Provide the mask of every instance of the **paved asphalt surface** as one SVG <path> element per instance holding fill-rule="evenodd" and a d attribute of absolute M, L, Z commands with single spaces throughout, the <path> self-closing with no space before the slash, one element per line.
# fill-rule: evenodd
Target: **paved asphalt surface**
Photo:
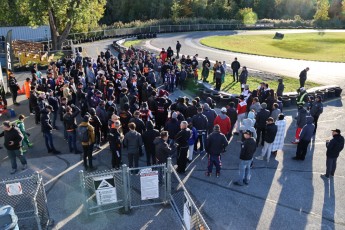
<path fill-rule="evenodd" d="M 291 159 L 295 154 L 296 146 L 289 143 L 293 138 L 296 126 L 293 119 L 297 111 L 292 107 L 285 111 L 287 123 L 287 133 L 285 141 L 284 152 L 279 152 L 275 158 L 272 157 L 269 163 L 255 160 L 252 172 L 252 178 L 248 186 L 238 187 L 231 183 L 237 178 L 240 146 L 238 137 L 232 138 L 226 152 L 222 157 L 223 165 L 220 178 L 203 176 L 207 165 L 207 160 L 206 156 L 195 155 L 195 159 L 188 167 L 188 171 L 183 178 L 192 196 L 203 214 L 211 229 L 345 229 L 345 168 L 341 166 L 345 164 L 344 152 L 338 159 L 338 167 L 334 179 L 327 181 L 322 180 L 319 175 L 325 171 L 325 140 L 330 139 L 330 129 L 339 128 L 345 132 L 345 123 L 340 121 L 345 111 L 343 106 L 344 98 L 338 98 L 325 103 L 325 109 L 319 120 L 319 128 L 304 162 L 296 162 Z M 21 105 L 15 108 L 17 114 L 23 113 L 29 117 L 25 121 L 27 131 L 31 133 L 30 139 L 34 142 L 34 147 L 27 152 L 29 169 L 25 171 L 19 171 L 16 176 L 26 175 L 38 170 L 43 175 L 47 194 L 48 204 L 51 216 L 55 221 L 54 229 L 80 229 L 81 224 L 83 229 L 181 229 L 181 225 L 171 207 L 155 206 L 132 209 L 130 216 L 114 212 L 92 216 L 88 218 L 82 215 L 82 203 L 78 171 L 82 169 L 79 155 L 69 153 L 67 144 L 63 139 L 62 130 L 54 131 L 54 143 L 63 154 L 57 156 L 47 153 L 39 126 L 34 125 L 33 117 L 29 115 L 28 102 L 24 96 L 20 96 Z M 10 164 L 5 149 L 0 149 L 0 178 L 14 178 L 9 174 Z M 100 169 L 106 169 L 111 167 L 109 150 L 105 149 L 96 154 L 95 165 Z M 99 52 L 107 47 L 113 41 L 109 40 L 90 44 L 84 44 L 86 54 L 94 57 Z M 170 97 L 174 99 L 187 94 L 178 90 Z M 17 74 L 18 79 L 23 82 L 28 73 Z M 174 44 L 176 39 L 174 38 L 163 47 Z M 332 84 L 338 84 L 335 76 L 335 80 L 328 78 Z M 145 162 L 141 158 L 139 166 L 144 166 Z M 259 146 L 256 155 L 260 154 L 261 148 Z M 218 55 L 211 58 L 221 59 Z M 1 122 L 6 118 L 0 117 Z M 63 124 L 58 124 L 61 129 Z"/>
<path fill-rule="evenodd" d="M 203 37 L 218 35 L 234 35 L 267 34 L 272 34 L 272 38 L 277 31 L 284 33 L 321 32 L 316 30 L 270 30 L 268 31 L 260 30 L 258 31 L 214 31 L 194 32 L 170 34 L 159 34 L 157 39 L 147 40 L 144 45 L 148 48 L 159 51 L 170 46 L 175 50 L 176 41 L 180 41 L 182 46 L 181 53 L 187 55 L 191 55 L 198 54 L 200 59 L 204 59 L 205 56 L 214 61 L 217 60 L 226 61 L 227 64 L 231 64 L 235 57 L 237 57 L 242 66 L 246 66 L 251 69 L 274 73 L 285 76 L 289 76 L 298 78 L 300 71 L 309 66 L 308 79 L 323 84 L 337 84 L 343 86 L 345 85 L 343 80 L 344 78 L 345 63 L 319 62 L 279 58 L 258 56 L 256 55 L 243 54 L 220 50 L 204 46 L 199 42 Z M 322 32 L 344 32 L 344 30 L 323 30 Z M 345 50 L 344 52 L 344 62 L 345 62 Z"/>

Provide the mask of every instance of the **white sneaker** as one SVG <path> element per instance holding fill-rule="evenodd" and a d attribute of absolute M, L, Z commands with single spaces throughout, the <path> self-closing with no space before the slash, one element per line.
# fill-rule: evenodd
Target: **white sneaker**
<path fill-rule="evenodd" d="M 263 156 L 259 156 L 255 157 L 255 159 L 260 160 L 264 160 Z"/>

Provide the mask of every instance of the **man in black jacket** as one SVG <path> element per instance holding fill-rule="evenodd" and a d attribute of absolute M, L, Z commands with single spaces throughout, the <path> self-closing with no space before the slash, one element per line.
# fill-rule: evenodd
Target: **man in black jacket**
<path fill-rule="evenodd" d="M 53 110 L 52 106 L 48 105 L 47 105 L 45 109 L 41 112 L 41 130 L 45 139 L 45 143 L 49 154 L 50 153 L 58 154 L 61 152 L 57 150 L 56 150 L 53 143 L 52 131 L 53 129 L 51 121 L 49 115 Z"/>
<path fill-rule="evenodd" d="M 220 128 L 219 124 L 214 126 L 214 131 L 211 133 L 207 139 L 206 144 L 206 151 L 208 154 L 208 171 L 206 172 L 206 176 L 210 176 L 212 172 L 213 166 L 214 164 L 216 167 L 216 177 L 220 177 L 221 161 L 220 156 L 222 152 L 225 152 L 225 148 L 227 147 L 228 143 L 226 136 L 220 132 Z"/>
<path fill-rule="evenodd" d="M 206 139 L 207 138 L 208 122 L 207 117 L 203 114 L 203 110 L 202 107 L 198 107 L 200 108 L 197 108 L 197 114 L 193 116 L 192 121 L 193 127 L 195 127 L 198 133 L 198 137 L 194 145 L 194 151 L 197 151 L 197 147 L 199 140 L 200 142 L 200 153 L 204 152 L 204 148 Z"/>
<path fill-rule="evenodd" d="M 76 137 L 77 133 L 76 134 L 76 129 L 78 126 L 76 120 L 76 116 L 80 113 L 80 109 L 76 106 L 73 103 L 71 106 L 67 106 L 66 110 L 66 114 L 63 116 L 64 124 L 65 129 L 67 133 L 67 137 L 69 149 L 71 153 L 74 152 L 75 154 L 79 154 L 82 152 L 77 149 L 76 141 Z M 73 110 L 74 108 L 74 112 Z"/>
<path fill-rule="evenodd" d="M 304 125 L 300 133 L 299 139 L 300 137 L 300 139 L 298 143 L 296 152 L 296 156 L 291 159 L 295 160 L 304 160 L 307 153 L 309 143 L 310 143 L 313 136 L 313 134 L 315 127 L 313 123 L 313 117 L 309 116 L 307 116 L 306 119 L 306 125 Z"/>
<path fill-rule="evenodd" d="M 311 116 L 314 118 L 314 126 L 315 124 L 314 135 L 315 135 L 317 128 L 317 124 L 319 117 L 323 112 L 323 108 L 322 99 L 320 95 L 318 95 L 315 100 L 312 104 L 310 111 Z"/>
<path fill-rule="evenodd" d="M 162 131 L 160 134 L 160 136 L 155 138 L 153 142 L 155 147 L 155 152 L 157 153 L 155 157 L 156 158 L 155 161 L 157 164 L 163 164 L 167 162 L 167 158 L 172 155 L 172 150 L 169 146 L 167 142 L 168 138 L 168 132 L 166 131 Z"/>
<path fill-rule="evenodd" d="M 238 70 L 239 70 L 241 65 L 240 64 L 237 60 L 237 58 L 235 58 L 233 62 L 231 64 L 231 68 L 233 71 L 233 81 L 237 80 L 237 82 L 239 81 Z"/>
<path fill-rule="evenodd" d="M 309 71 L 309 67 L 307 67 L 307 68 L 301 71 L 299 76 L 300 86 L 300 87 L 304 87 L 305 83 L 305 82 L 307 79 L 307 72 Z"/>
<path fill-rule="evenodd" d="M 110 148 L 112 155 L 112 168 L 116 169 L 117 170 L 120 168 L 122 161 L 121 162 L 122 154 L 122 145 L 123 137 L 119 130 L 121 128 L 121 124 L 119 120 L 115 121 L 113 125 L 112 125 L 108 134 L 108 139 Z"/>
<path fill-rule="evenodd" d="M 24 137 L 19 129 L 13 125 L 11 125 L 10 121 L 5 121 L 4 123 L 3 121 L 3 126 L 4 132 L 0 133 L 0 137 L 4 136 L 4 145 L 7 150 L 8 156 L 10 158 L 11 162 L 12 169 L 10 173 L 13 174 L 17 171 L 17 165 L 16 158 L 17 156 L 20 160 L 22 165 L 22 169 L 25 170 L 27 167 L 27 162 L 25 157 L 21 149 L 21 144 Z"/>
<path fill-rule="evenodd" d="M 145 124 L 141 118 L 140 117 L 140 111 L 138 110 L 133 113 L 133 117 L 128 121 L 131 122 L 135 123 L 136 127 L 136 131 L 142 135 L 143 135 L 143 134 L 146 129 Z"/>
<path fill-rule="evenodd" d="M 271 117 L 270 116 L 267 120 L 266 124 L 264 142 L 264 146 L 262 150 L 261 156 L 256 157 L 256 159 L 261 160 L 263 160 L 265 155 L 266 155 L 267 152 L 267 162 L 269 162 L 272 150 L 272 146 L 277 132 L 277 127 L 274 122 L 274 119 Z"/>
<path fill-rule="evenodd" d="M 160 135 L 159 131 L 156 129 L 154 129 L 154 123 L 153 125 L 152 121 L 147 121 L 146 125 L 147 131 L 144 132 L 142 136 L 142 138 L 144 145 L 146 154 L 147 166 L 154 165 L 156 164 L 156 154 L 154 141 L 156 137 L 159 137 Z"/>
<path fill-rule="evenodd" d="M 244 138 L 245 138 L 242 144 L 241 145 L 240 162 L 239 169 L 239 180 L 233 183 L 236 185 L 242 186 L 244 182 L 244 184 L 248 184 L 251 176 L 251 165 L 254 153 L 255 153 L 256 149 L 255 139 L 252 136 L 252 134 L 250 130 L 246 130 L 244 133 Z"/>
<path fill-rule="evenodd" d="M 266 122 L 270 115 L 270 111 L 265 108 L 267 108 L 267 104 L 266 103 L 262 103 L 261 106 L 262 109 L 257 113 L 256 120 L 256 126 L 257 136 L 256 145 L 258 146 L 260 141 L 260 137 L 262 137 L 261 141 L 261 145 L 264 146 L 265 132 L 266 126 Z"/>
<path fill-rule="evenodd" d="M 177 161 L 178 168 L 175 170 L 179 173 L 185 173 L 185 170 L 187 162 L 187 154 L 189 146 L 188 141 L 192 134 L 190 129 L 188 127 L 187 129 L 188 124 L 186 121 L 182 121 L 180 125 L 181 131 L 178 132 L 175 139 L 176 143 L 178 144 L 177 153 L 178 158 Z"/>
<path fill-rule="evenodd" d="M 331 176 L 333 177 L 336 169 L 337 159 L 338 158 L 341 151 L 343 150 L 344 146 L 344 137 L 341 135 L 341 131 L 338 129 L 334 129 L 336 130 L 332 130 L 332 133 L 333 139 L 329 141 L 326 141 L 327 152 L 326 153 L 327 157 L 326 164 L 326 174 L 321 175 L 322 178 L 327 179 Z"/>
<path fill-rule="evenodd" d="M 230 130 L 228 138 L 230 141 L 231 135 L 232 137 L 232 132 L 237 120 L 237 112 L 235 107 L 235 103 L 234 102 L 230 102 L 228 106 L 227 107 L 227 115 L 230 119 L 231 123 L 231 132 Z"/>

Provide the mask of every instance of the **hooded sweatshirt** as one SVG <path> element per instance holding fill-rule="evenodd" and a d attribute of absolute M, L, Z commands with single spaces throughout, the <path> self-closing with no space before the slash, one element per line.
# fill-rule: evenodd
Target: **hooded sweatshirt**
<path fill-rule="evenodd" d="M 307 116 L 306 119 L 306 124 L 302 129 L 300 135 L 300 140 L 306 141 L 310 141 L 312 139 L 315 127 L 313 123 L 314 119 L 313 117 L 309 116 Z"/>
<path fill-rule="evenodd" d="M 231 123 L 230 119 L 226 114 L 222 113 L 220 113 L 216 118 L 214 121 L 214 125 L 218 125 L 217 124 L 220 126 L 220 130 L 222 134 L 226 135 L 230 132 L 231 128 Z"/>
<path fill-rule="evenodd" d="M 245 119 L 244 119 L 241 126 L 240 125 L 240 130 L 243 131 L 250 130 L 252 132 L 252 136 L 256 139 L 257 137 L 257 133 L 255 129 L 253 124 L 253 120 L 252 120 L 249 118 Z"/>

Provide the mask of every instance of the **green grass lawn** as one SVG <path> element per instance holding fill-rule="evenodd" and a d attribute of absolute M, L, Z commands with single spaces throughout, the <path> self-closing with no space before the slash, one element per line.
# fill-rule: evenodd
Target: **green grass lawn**
<path fill-rule="evenodd" d="M 145 41 L 146 40 L 129 40 L 125 42 L 124 41 L 123 46 L 124 46 L 128 48 L 131 46 L 135 46 L 134 47 Z"/>
<path fill-rule="evenodd" d="M 284 40 L 273 39 L 275 32 L 272 31 L 272 34 L 268 35 L 243 35 L 221 36 L 213 36 L 201 39 L 201 44 L 212 47 L 237 52 L 261 55 L 267 56 L 289 58 L 307 60 L 341 62 L 345 62 L 345 33 L 330 32 L 291 34 L 285 34 Z"/>
<path fill-rule="evenodd" d="M 239 82 L 233 82 L 233 79 L 232 74 L 226 74 L 225 78 L 225 82 L 222 84 L 221 91 L 224 91 L 233 94 L 240 94 L 241 92 L 240 87 L 241 87 Z M 270 88 L 275 90 L 276 91 L 278 84 L 278 77 L 277 79 L 269 80 L 264 80 L 258 77 L 249 76 L 248 79 L 247 83 L 250 87 L 251 91 L 256 89 L 260 84 L 263 81 L 267 83 L 268 83 Z M 296 91 L 299 87 L 299 80 L 294 78 L 288 77 L 279 77 L 282 78 L 284 82 L 285 88 L 284 92 L 296 92 Z M 307 80 L 305 85 L 306 89 L 307 89 L 320 86 L 321 85 L 314 82 L 311 82 Z M 213 83 L 213 71 L 210 71 L 210 73 L 208 79 L 207 79 L 209 83 L 215 86 L 215 83 Z M 201 79 L 201 71 L 199 71 L 199 79 Z M 190 83 L 187 88 L 191 89 Z"/>

